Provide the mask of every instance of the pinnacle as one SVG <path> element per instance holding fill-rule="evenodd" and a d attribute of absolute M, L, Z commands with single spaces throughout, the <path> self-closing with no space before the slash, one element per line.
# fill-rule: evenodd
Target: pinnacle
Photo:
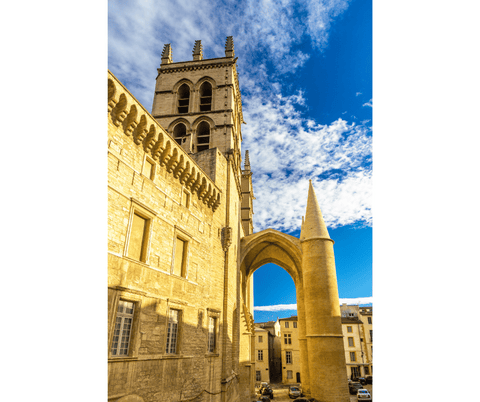
<path fill-rule="evenodd" d="M 309 182 L 309 190 L 308 195 L 306 212 L 304 220 L 302 226 L 300 238 L 303 239 L 307 239 L 317 237 L 325 238 L 326 239 L 330 239 L 330 237 L 321 212 L 315 193 L 311 179 Z"/>
<path fill-rule="evenodd" d="M 249 152 L 250 151 L 246 150 L 245 155 L 244 170 L 248 170 L 249 171 L 251 169 L 250 164 L 249 156 Z"/>

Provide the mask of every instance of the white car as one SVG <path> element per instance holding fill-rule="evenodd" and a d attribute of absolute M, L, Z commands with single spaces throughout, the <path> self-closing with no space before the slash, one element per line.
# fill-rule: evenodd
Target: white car
<path fill-rule="evenodd" d="M 367 389 L 359 389 L 357 392 L 357 401 L 372 401 L 372 399 L 371 395 L 368 391 Z"/>

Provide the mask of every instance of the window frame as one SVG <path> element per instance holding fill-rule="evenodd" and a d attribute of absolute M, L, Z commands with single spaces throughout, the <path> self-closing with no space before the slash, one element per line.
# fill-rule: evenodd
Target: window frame
<path fill-rule="evenodd" d="M 108 357 L 114 359 L 130 358 L 138 356 L 139 340 L 139 322 L 142 309 L 142 296 L 130 293 L 127 291 L 120 290 L 113 288 L 115 294 L 110 308 L 109 317 L 110 324 L 108 333 L 109 337 L 108 348 Z M 133 322 L 130 334 L 129 345 L 127 355 L 112 355 L 112 350 L 118 307 L 120 301 L 130 302 L 134 304 Z"/>
<path fill-rule="evenodd" d="M 293 328 L 297 328 L 297 321 L 294 321 L 293 324 Z"/>
<path fill-rule="evenodd" d="M 256 370 L 256 381 L 258 382 L 260 381 L 261 383 L 261 370 Z"/>
<path fill-rule="evenodd" d="M 212 125 L 210 121 L 206 120 L 200 120 L 195 126 L 195 152 L 200 152 L 205 150 L 210 149 L 210 147 L 212 136 Z M 208 126 L 208 135 L 202 134 L 204 135 L 199 135 L 199 130 L 202 125 L 204 125 Z M 206 139 L 208 136 L 208 142 L 205 142 L 201 143 L 200 144 L 199 139 Z"/>
<path fill-rule="evenodd" d="M 264 336 L 260 335 L 258 337 L 258 343 L 263 343 L 263 337 Z"/>
<path fill-rule="evenodd" d="M 178 88 L 176 91 L 176 105 L 175 114 L 179 114 L 183 115 L 188 114 L 191 110 L 191 102 L 193 89 L 190 84 L 184 81 L 183 82 L 179 82 Z M 188 98 L 180 98 L 180 89 L 185 85 L 188 89 Z M 186 101 L 184 100 L 188 100 L 186 105 L 180 105 L 181 101 Z M 180 108 L 185 108 L 186 106 L 186 111 L 180 111 Z"/>
<path fill-rule="evenodd" d="M 348 346 L 351 347 L 355 347 L 354 340 L 354 338 L 352 337 L 348 337 Z"/>
<path fill-rule="evenodd" d="M 286 328 L 289 328 L 289 322 L 287 321 L 285 321 L 284 325 L 285 323 L 284 327 Z"/>
<path fill-rule="evenodd" d="M 292 351 L 285 351 L 285 360 L 286 364 L 293 364 L 293 355 Z"/>
<path fill-rule="evenodd" d="M 187 189 L 183 187 L 181 191 L 181 196 L 180 205 L 181 205 L 185 208 L 189 209 L 190 204 L 191 194 Z M 185 202 L 184 204 L 184 200 L 185 198 Z"/>
<path fill-rule="evenodd" d="M 370 317 L 367 317 L 367 320 L 368 324 L 372 324 L 372 317 L 368 316 Z"/>
<path fill-rule="evenodd" d="M 188 275 L 189 259 L 191 243 L 193 239 L 190 235 L 175 225 L 174 235 L 173 240 L 172 259 L 171 263 L 170 274 L 178 278 L 188 279 Z M 181 275 L 175 274 L 175 267 L 178 250 L 177 249 L 178 239 L 184 242 L 183 253 L 183 258 L 181 270 Z"/>
<path fill-rule="evenodd" d="M 356 352 L 354 351 L 349 352 L 350 354 L 350 361 L 352 362 L 356 362 Z"/>
<path fill-rule="evenodd" d="M 287 370 L 287 379 L 293 379 L 293 370 Z"/>
<path fill-rule="evenodd" d="M 149 156 L 145 155 L 142 168 L 142 174 L 145 178 L 146 177 L 152 181 L 154 181 L 156 174 L 156 165 L 155 161 L 151 158 Z M 145 167 L 148 162 L 152 167 L 151 166 L 150 176 L 147 176 L 145 173 Z"/>
<path fill-rule="evenodd" d="M 287 345 L 291 345 L 292 343 L 292 338 L 290 333 L 285 333 L 284 336 L 284 344 Z"/>
<path fill-rule="evenodd" d="M 208 323 L 207 340 L 207 352 L 210 353 L 215 353 L 217 348 L 217 337 L 218 321 L 217 317 L 212 315 L 208 315 L 207 318 Z"/>
<path fill-rule="evenodd" d="M 127 227 L 126 240 L 124 244 L 123 256 L 137 262 L 143 263 L 148 265 L 149 263 L 150 252 L 152 236 L 151 236 L 156 213 L 132 197 L 129 215 L 129 219 Z M 134 214 L 146 220 L 146 224 L 144 230 L 140 258 L 139 260 L 129 255 L 133 221 L 134 219 Z"/>
<path fill-rule="evenodd" d="M 347 331 L 348 333 L 352 333 L 353 332 L 352 327 L 353 326 L 347 326 Z"/>
<path fill-rule="evenodd" d="M 257 349 L 257 361 L 262 361 L 263 363 L 263 349 Z"/>
<path fill-rule="evenodd" d="M 182 322 L 183 310 L 176 307 L 169 307 L 167 313 L 166 322 L 167 324 L 166 329 L 164 349 L 165 354 L 170 356 L 175 355 L 180 355 L 181 337 L 181 326 Z M 171 311 L 175 311 L 177 313 L 176 322 L 176 327 L 175 338 L 173 338 L 174 344 L 174 350 L 172 353 L 172 333 L 170 329 L 170 325 L 172 317 Z"/>
<path fill-rule="evenodd" d="M 132 336 L 134 324 L 135 312 L 135 302 L 120 299 L 116 305 L 115 318 L 113 331 L 112 338 L 110 346 L 110 357 L 128 357 L 132 346 Z M 123 348 L 122 347 L 124 335 L 125 327 L 125 320 L 130 318 L 130 327 L 128 330 L 128 339 L 126 343 L 126 352 L 122 353 Z M 121 307 L 127 308 L 126 303 L 132 304 L 132 312 L 130 313 L 121 311 L 121 312 L 118 311 L 122 303 L 125 305 Z M 117 329 L 118 318 L 120 318 L 120 325 L 118 337 L 117 342 L 115 339 L 116 335 L 115 332 Z M 118 345 L 114 348 L 114 344 Z"/>

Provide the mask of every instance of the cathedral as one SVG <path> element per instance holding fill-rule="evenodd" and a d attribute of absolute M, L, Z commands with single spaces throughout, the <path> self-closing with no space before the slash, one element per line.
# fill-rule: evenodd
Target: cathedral
<path fill-rule="evenodd" d="M 311 182 L 300 239 L 269 228 L 254 234 L 252 172 L 247 150 L 242 166 L 242 102 L 232 36 L 226 39 L 224 57 L 204 59 L 201 41 L 195 41 L 192 61 L 173 62 L 171 44 L 164 46 L 155 86 L 152 111 L 147 111 L 109 70 L 108 75 L 108 400 L 112 402 L 196 402 L 250 402 L 255 396 L 255 369 L 253 305 L 253 272 L 270 261 L 284 268 L 292 277 L 296 285 L 302 385 L 305 395 L 326 402 L 346 402 L 350 401 L 345 368 L 345 357 L 333 247 Z"/>

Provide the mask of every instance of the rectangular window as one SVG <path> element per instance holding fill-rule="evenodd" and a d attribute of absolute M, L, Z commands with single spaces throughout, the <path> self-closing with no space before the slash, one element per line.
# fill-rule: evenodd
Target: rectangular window
<path fill-rule="evenodd" d="M 372 324 L 372 317 L 368 317 L 367 316 L 368 324 Z"/>
<path fill-rule="evenodd" d="M 293 377 L 293 371 L 291 370 L 287 370 L 287 379 L 292 379 Z"/>
<path fill-rule="evenodd" d="M 369 375 L 370 374 L 369 371 L 369 367 L 367 366 L 364 367 L 365 373 L 365 375 Z"/>
<path fill-rule="evenodd" d="M 354 345 L 354 341 L 353 337 L 348 337 L 348 346 L 353 347 Z"/>
<path fill-rule="evenodd" d="M 263 336 L 258 336 L 258 342 L 261 343 L 263 342 Z"/>
<path fill-rule="evenodd" d="M 167 334 L 166 353 L 173 354 L 177 353 L 178 328 L 179 320 L 179 311 L 171 309 L 169 312 L 168 330 Z"/>
<path fill-rule="evenodd" d="M 289 328 L 289 322 L 285 322 L 285 328 Z"/>
<path fill-rule="evenodd" d="M 292 364 L 292 352 L 290 351 L 286 351 L 286 364 Z"/>
<path fill-rule="evenodd" d="M 259 361 L 263 361 L 263 350 L 258 350 L 258 354 L 257 359 Z"/>
<path fill-rule="evenodd" d="M 256 381 L 261 381 L 261 371 L 256 371 Z"/>
<path fill-rule="evenodd" d="M 297 322 L 293 322 L 293 328 L 297 328 Z"/>
<path fill-rule="evenodd" d="M 351 362 L 355 362 L 356 360 L 356 353 L 354 352 L 350 352 L 350 358 Z"/>
<path fill-rule="evenodd" d="M 143 169 L 143 174 L 150 179 L 153 180 L 154 177 L 155 167 L 154 163 L 149 160 L 146 157 Z"/>
<path fill-rule="evenodd" d="M 185 258 L 186 244 L 187 242 L 177 237 L 176 239 L 175 254 L 174 269 L 173 274 L 177 275 L 178 276 L 185 276 L 185 266 Z"/>
<path fill-rule="evenodd" d="M 352 333 L 352 327 L 351 326 L 347 326 L 347 332 Z"/>
<path fill-rule="evenodd" d="M 131 258 L 139 261 L 146 262 L 147 234 L 149 220 L 141 216 L 135 212 L 133 216 L 131 225 L 129 242 L 127 255 Z"/>
<path fill-rule="evenodd" d="M 360 372 L 359 367 L 352 367 L 351 370 L 353 377 L 356 378 L 360 377 Z"/>
<path fill-rule="evenodd" d="M 182 193 L 181 205 L 187 208 L 189 207 L 190 195 L 187 190 L 183 190 Z"/>
<path fill-rule="evenodd" d="M 210 353 L 214 353 L 216 346 L 216 327 L 217 327 L 216 323 L 217 319 L 214 317 L 209 317 L 208 320 L 208 348 L 208 352 Z"/>
<path fill-rule="evenodd" d="M 131 337 L 131 332 L 133 323 L 134 309 L 134 303 L 120 300 L 118 306 L 111 350 L 111 356 L 127 356 Z"/>
<path fill-rule="evenodd" d="M 373 342 L 373 330 L 368 331 L 370 332 L 370 342 Z"/>
<path fill-rule="evenodd" d="M 284 334 L 284 343 L 286 344 L 290 344 L 292 343 L 291 338 L 291 334 Z"/>

